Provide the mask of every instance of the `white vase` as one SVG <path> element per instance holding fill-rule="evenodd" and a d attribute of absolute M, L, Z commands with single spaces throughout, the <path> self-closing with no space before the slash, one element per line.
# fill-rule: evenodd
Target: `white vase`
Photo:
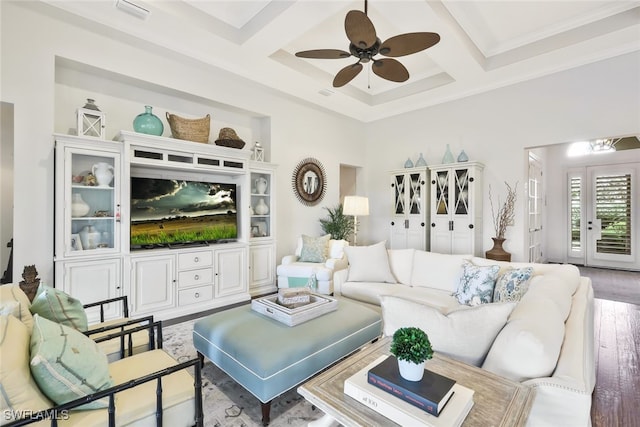
<path fill-rule="evenodd" d="M 71 211 L 72 217 L 82 217 L 88 214 L 90 210 L 90 206 L 84 201 L 80 193 L 72 193 Z"/>
<path fill-rule="evenodd" d="M 424 361 L 419 364 L 403 360 L 398 359 L 398 364 L 400 375 L 405 379 L 409 381 L 420 381 L 424 375 L 425 363 Z"/>
<path fill-rule="evenodd" d="M 266 193 L 267 185 L 267 181 L 264 177 L 260 177 L 255 180 L 255 188 L 258 194 L 264 194 Z"/>
<path fill-rule="evenodd" d="M 269 212 L 269 208 L 265 202 L 263 198 L 260 198 L 257 204 L 254 208 L 255 213 L 258 215 L 265 215 Z"/>
<path fill-rule="evenodd" d="M 101 233 L 95 229 L 95 227 L 91 225 L 86 225 L 88 226 L 83 227 L 79 234 L 83 248 L 84 250 L 91 249 L 96 249 L 101 242 Z"/>
<path fill-rule="evenodd" d="M 112 180 L 114 176 L 113 172 L 114 170 L 113 166 L 103 162 L 92 165 L 92 172 L 96 179 L 99 187 L 108 187 Z"/>

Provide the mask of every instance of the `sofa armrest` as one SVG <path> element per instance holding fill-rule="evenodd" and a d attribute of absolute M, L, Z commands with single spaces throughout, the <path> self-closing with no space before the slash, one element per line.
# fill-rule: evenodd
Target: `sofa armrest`
<path fill-rule="evenodd" d="M 163 345 L 162 324 L 159 320 L 154 322 L 153 316 L 146 317 L 133 319 L 123 319 L 123 321 L 103 326 L 98 326 L 83 333 L 98 343 L 109 341 L 115 339 L 119 339 L 120 343 L 119 352 L 120 358 L 133 355 L 134 346 L 133 339 L 133 335 L 141 331 L 146 331 L 148 335 L 147 350 L 162 349 Z M 125 348 L 127 351 L 125 355 Z"/>
<path fill-rule="evenodd" d="M 343 256 L 343 257 L 338 259 L 336 258 L 331 258 L 327 259 L 325 263 L 325 267 L 332 269 L 334 272 L 340 270 L 347 268 L 348 263 L 347 258 Z"/>
<path fill-rule="evenodd" d="M 341 296 L 341 290 L 342 284 L 346 282 L 348 277 L 348 267 L 340 270 L 334 271 L 333 278 L 333 290 L 335 296 Z"/>
<path fill-rule="evenodd" d="M 72 410 L 87 403 L 105 398 L 109 400 L 108 412 L 110 420 L 105 420 L 105 425 L 114 426 L 117 408 L 115 404 L 115 394 L 154 380 L 158 383 L 157 390 L 162 390 L 162 378 L 176 372 L 194 368 L 194 398 L 196 421 L 196 426 L 203 427 L 203 421 L 201 367 L 199 358 L 195 358 L 185 362 L 179 363 L 140 377 L 135 378 L 109 388 L 42 411 L 29 413 L 27 418 L 20 419 L 4 425 L 8 427 L 16 427 L 31 424 L 43 420 L 50 420 L 51 427 L 57 425 L 57 420 L 72 418 L 73 414 Z M 164 409 L 162 401 L 162 392 L 150 397 L 156 401 L 156 419 L 162 420 L 162 414 Z"/>
<path fill-rule="evenodd" d="M 299 259 L 299 257 L 295 255 L 285 255 L 282 259 L 281 265 L 286 265 L 294 263 Z"/>

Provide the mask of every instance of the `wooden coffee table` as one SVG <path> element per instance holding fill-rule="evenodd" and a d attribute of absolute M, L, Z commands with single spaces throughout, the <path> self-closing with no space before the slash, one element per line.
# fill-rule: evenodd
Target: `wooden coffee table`
<path fill-rule="evenodd" d="M 436 354 L 427 363 L 428 369 L 454 379 L 462 385 L 475 391 L 474 398 L 474 405 L 462 426 L 524 426 L 531 408 L 535 391 L 531 387 L 515 382 L 478 368 Z M 343 393 L 344 381 L 383 354 L 389 355 L 390 339 L 387 337 L 363 349 L 298 387 L 298 392 L 314 405 L 326 413 L 324 420 L 313 425 L 329 425 L 334 420 L 347 427 L 354 426 L 387 426 L 396 424 Z"/>

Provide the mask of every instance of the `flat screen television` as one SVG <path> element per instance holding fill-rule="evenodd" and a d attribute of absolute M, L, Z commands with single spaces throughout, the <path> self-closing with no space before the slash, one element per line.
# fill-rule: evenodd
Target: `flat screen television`
<path fill-rule="evenodd" d="M 234 240 L 238 237 L 237 226 L 236 185 L 233 184 L 186 180 L 131 177 L 130 231 L 130 244 L 132 249 L 179 246 L 190 244 L 203 244 Z"/>

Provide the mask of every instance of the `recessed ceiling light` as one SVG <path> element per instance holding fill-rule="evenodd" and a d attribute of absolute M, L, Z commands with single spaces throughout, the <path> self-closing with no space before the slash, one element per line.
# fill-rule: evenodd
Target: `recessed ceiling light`
<path fill-rule="evenodd" d="M 115 6 L 120 10 L 141 19 L 146 19 L 151 12 L 147 9 L 128 0 L 116 0 Z"/>

